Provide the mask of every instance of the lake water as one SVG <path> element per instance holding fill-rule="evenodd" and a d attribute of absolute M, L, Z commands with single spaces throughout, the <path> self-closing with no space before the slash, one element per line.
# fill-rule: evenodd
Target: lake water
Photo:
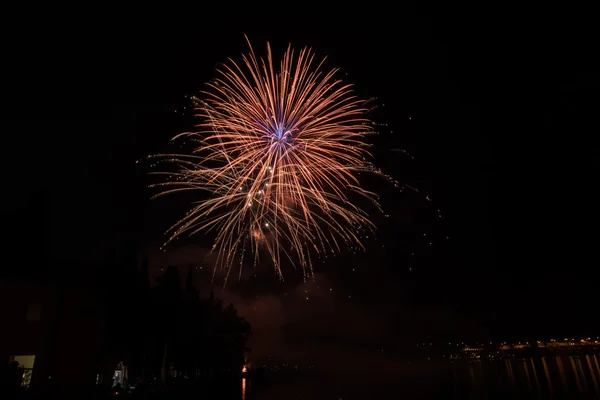
<path fill-rule="evenodd" d="M 579 398 L 600 398 L 600 355 L 583 355 L 578 357 L 572 356 L 519 359 L 509 359 L 491 362 L 485 361 L 442 363 L 403 364 L 398 370 L 379 374 L 370 373 L 364 374 L 302 374 L 283 376 L 274 375 L 263 382 L 244 378 L 240 383 L 240 399 L 245 400 L 260 400 L 331 399 L 335 400 L 374 399 L 475 399 L 542 398 L 572 399 Z"/>

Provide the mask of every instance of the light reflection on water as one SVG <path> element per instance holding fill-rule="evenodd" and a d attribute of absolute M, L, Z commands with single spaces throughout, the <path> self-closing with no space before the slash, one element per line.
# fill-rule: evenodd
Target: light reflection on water
<path fill-rule="evenodd" d="M 455 393 L 473 398 L 485 398 L 501 395 L 530 395 L 534 397 L 558 397 L 562 398 L 581 395 L 600 396 L 598 381 L 600 380 L 599 355 L 583 355 L 577 356 L 549 357 L 505 360 L 499 365 L 495 363 L 480 362 L 454 365 Z"/>
<path fill-rule="evenodd" d="M 491 362 L 482 361 L 445 364 L 432 363 L 422 366 L 403 366 L 402 371 L 384 376 L 372 374 L 301 376 L 279 380 L 275 377 L 264 384 L 259 383 L 251 388 L 251 380 L 242 379 L 241 388 L 241 400 L 310 399 L 329 399 L 338 400 L 394 398 L 408 399 L 447 398 L 473 399 L 506 398 L 582 398 L 600 398 L 600 355 L 571 356 L 513 359 Z"/>

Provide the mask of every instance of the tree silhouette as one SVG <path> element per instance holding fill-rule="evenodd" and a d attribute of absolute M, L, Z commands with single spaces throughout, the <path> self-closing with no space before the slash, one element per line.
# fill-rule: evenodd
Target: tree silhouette
<path fill-rule="evenodd" d="M 151 286 L 148 277 L 148 264 L 146 260 L 139 269 L 136 260 L 126 249 L 124 256 L 103 271 L 104 298 L 106 313 L 106 340 L 102 350 L 101 367 L 104 376 L 108 378 L 119 361 L 123 361 L 129 368 L 130 382 L 133 375 L 143 382 L 148 383 L 159 377 L 163 384 L 195 383 L 214 377 L 240 374 L 244 361 L 244 353 L 249 350 L 246 346 L 251 333 L 250 325 L 240 316 L 232 304 L 223 307 L 222 301 L 212 295 L 202 299 L 193 284 L 193 267 L 188 268 L 185 283 L 182 288 L 179 269 L 171 265 Z M 109 385 L 110 379 L 104 379 L 105 384 Z"/>
<path fill-rule="evenodd" d="M 99 279 L 102 289 L 100 294 L 105 316 L 105 339 L 99 355 L 100 371 L 103 377 L 102 383 L 106 388 L 112 384 L 111 374 L 121 360 L 133 371 L 141 370 L 142 361 L 141 357 L 142 347 L 139 340 L 145 317 L 143 313 L 138 311 L 143 310 L 144 290 L 137 265 L 137 253 L 135 244 L 129 242 L 121 253 L 114 254 L 107 262 L 99 272 Z"/>

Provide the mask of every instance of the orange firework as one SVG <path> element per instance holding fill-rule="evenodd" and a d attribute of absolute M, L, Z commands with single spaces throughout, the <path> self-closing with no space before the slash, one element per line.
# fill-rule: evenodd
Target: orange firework
<path fill-rule="evenodd" d="M 358 231 L 374 228 L 366 213 L 350 199 L 349 194 L 354 192 L 376 204 L 376 195 L 360 188 L 357 173 L 374 171 L 364 139 L 372 130 L 370 121 L 365 118 L 365 103 L 352 95 L 351 86 L 335 78 L 336 69 L 325 74 L 321 69 L 323 61 L 316 63 L 310 49 L 305 48 L 296 54 L 289 46 L 277 70 L 274 65 L 270 46 L 267 42 L 267 59 L 256 57 L 252 48 L 241 64 L 231 61 L 223 66 L 200 98 L 194 98 L 196 115 L 200 120 L 197 131 L 175 136 L 198 144 L 192 154 L 162 154 L 157 156 L 176 165 L 176 172 L 161 172 L 167 177 L 167 181 L 154 185 L 164 189 L 157 196 L 184 191 L 207 191 L 209 196 L 195 204 L 185 216 L 170 228 L 170 241 L 181 235 L 216 230 L 213 250 L 217 255 L 217 267 L 227 269 L 227 276 L 237 261 L 241 267 L 246 250 L 250 250 L 256 264 L 260 253 L 268 254 L 280 276 L 282 263 L 286 258 L 293 266 L 300 266 L 305 274 L 313 274 L 311 257 L 340 251 L 342 246 L 362 247 Z"/>

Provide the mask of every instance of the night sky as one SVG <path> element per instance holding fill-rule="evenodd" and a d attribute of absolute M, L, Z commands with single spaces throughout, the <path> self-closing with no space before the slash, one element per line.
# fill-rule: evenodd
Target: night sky
<path fill-rule="evenodd" d="M 599 35 L 583 20 L 504 19 L 489 10 L 472 20 L 467 10 L 424 11 L 409 7 L 395 10 L 343 10 L 338 14 L 313 10 L 241 10 L 142 10 L 115 18 L 116 11 L 80 10 L 77 17 L 29 16 L 5 47 L 3 85 L 6 102 L 2 118 L 4 188 L 3 205 L 5 270 L 48 277 L 66 270 L 82 270 L 101 259 L 107 250 L 132 239 L 152 253 L 162 241 L 162 232 L 185 211 L 185 201 L 172 198 L 150 201 L 147 155 L 168 150 L 170 137 L 194 126 L 188 96 L 197 93 L 229 56 L 236 60 L 248 50 L 244 33 L 261 54 L 268 39 L 279 56 L 290 42 L 296 48 L 309 46 L 356 89 L 362 98 L 377 97 L 378 108 L 371 118 L 382 127 L 374 141 L 375 163 L 401 183 L 420 190 L 400 190 L 380 184 L 381 199 L 390 218 L 378 218 L 378 238 L 369 240 L 364 255 L 345 254 L 318 267 L 314 282 L 303 283 L 298 272 L 290 271 L 285 283 L 279 283 L 267 266 L 218 292 L 251 321 L 255 333 L 251 344 L 258 359 L 274 354 L 306 361 L 361 354 L 398 353 L 422 339 L 449 340 L 591 334 L 598 333 L 597 303 L 598 178 L 597 115 L 600 81 L 591 38 Z M 208 247 L 211 237 L 198 237 L 186 246 Z M 202 271 L 196 277 L 206 288 L 209 274 Z M 172 260 L 156 261 L 155 274 Z"/>

